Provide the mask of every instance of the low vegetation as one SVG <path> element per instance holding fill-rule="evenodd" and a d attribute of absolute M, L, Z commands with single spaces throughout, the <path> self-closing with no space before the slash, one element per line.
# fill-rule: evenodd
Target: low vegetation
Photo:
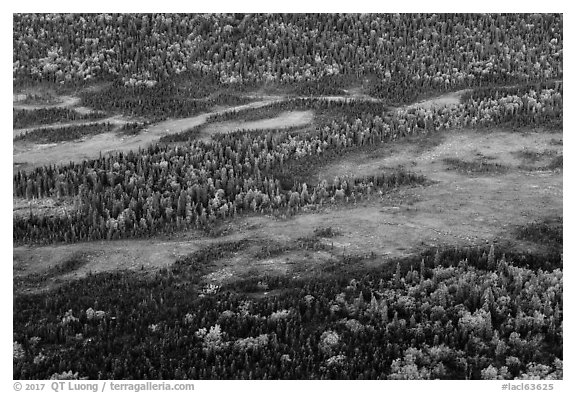
<path fill-rule="evenodd" d="M 541 160 L 545 158 L 554 157 L 557 155 L 557 152 L 553 150 L 538 151 L 532 150 L 524 149 L 515 153 L 515 155 L 523 160 L 528 163 L 534 163 Z"/>
<path fill-rule="evenodd" d="M 457 171 L 469 174 L 491 174 L 489 173 L 498 174 L 504 173 L 509 170 L 507 167 L 499 163 L 491 162 L 485 159 L 481 159 L 472 161 L 466 161 L 461 159 L 455 158 L 447 158 L 443 160 L 445 164 L 447 164 L 449 170 L 457 170 Z"/>
<path fill-rule="evenodd" d="M 144 122 L 130 122 L 125 124 L 121 126 L 118 132 L 122 135 L 130 136 L 133 135 L 138 135 L 143 129 L 147 128 L 150 124 L 151 123 L 146 121 Z"/>
<path fill-rule="evenodd" d="M 517 229 L 516 234 L 519 239 L 526 240 L 551 247 L 560 252 L 562 252 L 563 238 L 563 221 L 561 217 L 550 219 L 543 221 L 538 221 L 530 223 Z"/>
<path fill-rule="evenodd" d="M 45 271 L 41 273 L 36 273 L 20 276 L 14 278 L 14 290 L 28 289 L 36 287 L 40 287 L 46 283 L 47 281 L 75 271 L 89 262 L 85 255 L 79 254 L 72 257 L 66 260 L 60 264 L 49 268 Z"/>
<path fill-rule="evenodd" d="M 314 230 L 314 235 L 318 237 L 325 238 L 331 238 L 339 235 L 340 233 L 339 231 L 331 227 L 324 227 L 322 228 L 318 228 Z"/>
<path fill-rule="evenodd" d="M 561 155 L 554 158 L 553 159 L 547 166 L 546 169 L 552 170 L 556 170 L 564 168 L 563 167 L 563 155 Z"/>

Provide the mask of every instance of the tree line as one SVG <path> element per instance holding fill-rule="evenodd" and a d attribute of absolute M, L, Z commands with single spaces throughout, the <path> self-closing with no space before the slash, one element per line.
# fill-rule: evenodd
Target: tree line
<path fill-rule="evenodd" d="M 112 131 L 115 127 L 111 122 L 102 122 L 100 123 L 96 123 L 72 125 L 61 127 L 56 127 L 36 128 L 32 130 L 23 132 L 14 137 L 14 141 L 21 141 L 39 143 L 53 143 L 76 140 L 86 136 L 92 136 Z"/>
<path fill-rule="evenodd" d="M 80 94 L 83 105 L 103 111 L 115 113 L 120 113 L 132 116 L 142 116 L 152 121 L 159 121 L 171 117 L 186 117 L 210 111 L 214 105 L 239 105 L 248 103 L 250 100 L 240 95 L 223 92 L 204 98 L 196 98 L 192 92 L 194 84 L 188 88 L 177 87 L 176 82 L 172 81 L 149 87 L 123 87 L 116 82 L 100 90 L 92 91 L 85 91 Z"/>
<path fill-rule="evenodd" d="M 23 128 L 38 125 L 79 120 L 91 120 L 100 119 L 106 116 L 106 114 L 102 112 L 91 112 L 86 114 L 82 114 L 73 109 L 63 108 L 42 108 L 38 109 L 23 109 L 21 110 L 13 109 L 13 128 Z"/>

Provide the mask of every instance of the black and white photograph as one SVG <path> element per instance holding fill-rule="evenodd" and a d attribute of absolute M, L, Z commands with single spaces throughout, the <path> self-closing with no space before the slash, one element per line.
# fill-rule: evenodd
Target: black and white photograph
<path fill-rule="evenodd" d="M 502 380 L 492 390 L 552 390 L 563 378 L 563 13 L 498 12 L 478 13 L 336 13 L 175 13 L 157 12 L 21 13 L 12 13 L 12 188 L 12 333 L 14 390 L 31 391 L 132 390 L 119 381 L 148 381 L 139 390 L 153 389 L 151 384 L 179 382 L 172 390 L 197 391 L 207 380 L 377 380 L 382 392 L 388 380 Z"/>

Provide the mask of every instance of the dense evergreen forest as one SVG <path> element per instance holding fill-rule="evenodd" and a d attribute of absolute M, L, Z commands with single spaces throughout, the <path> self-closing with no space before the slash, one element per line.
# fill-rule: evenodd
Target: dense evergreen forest
<path fill-rule="evenodd" d="M 136 273 L 106 273 L 73 282 L 53 292 L 52 296 L 34 295 L 15 298 L 15 308 L 22 311 L 14 315 L 15 336 L 14 379 L 46 379 L 73 370 L 77 378 L 108 379 L 427 379 L 562 379 L 562 270 L 558 267 L 545 270 L 528 265 L 520 267 L 524 259 L 498 254 L 493 247 L 441 250 L 399 263 L 395 266 L 349 273 L 345 276 L 338 272 L 314 278 L 294 280 L 288 277 L 257 277 L 219 288 L 199 286 L 199 278 L 205 263 L 246 247 L 241 243 L 229 243 L 220 247 L 200 251 L 151 276 L 140 276 Z M 276 295 L 259 296 L 265 289 Z M 55 345 L 63 350 L 50 351 Z"/>
<path fill-rule="evenodd" d="M 14 19 L 14 78 L 76 82 L 88 79 L 119 77 L 127 86 L 151 86 L 189 70 L 212 76 L 222 82 L 310 82 L 335 75 L 376 75 L 379 81 L 374 90 L 387 98 L 402 96 L 402 100 L 412 100 L 420 90 L 441 90 L 455 86 L 468 86 L 481 83 L 536 80 L 562 77 L 563 16 L 556 14 L 226 14 L 221 15 L 135 14 L 15 14 Z"/>
<path fill-rule="evenodd" d="M 138 134 L 153 122 L 209 112 L 216 106 L 243 105 L 253 100 L 249 93 L 266 89 L 287 93 L 289 98 L 258 108 L 218 112 L 201 125 L 135 150 L 67 164 L 42 166 L 13 173 L 13 198 L 32 200 L 51 198 L 71 207 L 50 215 L 33 210 L 13 217 L 13 244 L 37 246 L 105 240 L 147 238 L 195 229 L 209 231 L 241 214 L 290 216 L 327 205 L 348 205 L 406 187 L 423 187 L 430 183 L 425 176 L 401 168 L 361 177 L 340 176 L 314 183 L 307 175 L 310 169 L 355 151 L 414 137 L 426 138 L 448 129 L 473 129 L 487 133 L 496 126 L 518 129 L 563 129 L 563 19 L 559 14 L 231 14 L 207 15 L 149 14 L 13 14 L 13 87 L 52 84 L 57 89 L 78 89 L 82 104 L 96 111 L 86 115 L 64 108 L 13 110 L 14 129 L 55 122 L 95 119 L 94 124 L 35 129 L 14 138 L 37 143 L 61 142 L 112 130 L 111 124 L 95 120 L 114 114 L 139 117 L 117 129 L 124 135 Z M 14 299 L 14 379 L 82 378 L 113 379 L 562 379 L 563 308 L 562 233 L 557 227 L 537 223 L 518 230 L 517 238 L 540 243 L 545 251 L 535 256 L 492 246 L 429 249 L 416 256 L 369 268 L 351 267 L 354 256 L 335 258 L 318 276 L 302 278 L 264 275 L 239 279 L 220 287 L 206 286 L 202 278 L 208 263 L 245 250 L 246 242 L 219 243 L 184 257 L 168 268 L 148 272 L 122 271 L 92 274 L 42 293 L 16 293 Z M 296 110 L 314 110 L 315 120 L 310 127 L 241 131 L 213 135 L 209 141 L 197 139 L 205 126 L 225 120 L 253 121 Z M 449 107 L 411 108 L 401 106 L 429 96 L 469 88 L 458 104 Z M 319 237 L 331 235 L 331 231 L 301 241 L 301 247 L 322 248 Z M 352 97 L 349 92 L 361 85 L 363 97 Z M 71 260 L 62 269 L 73 269 L 84 262 Z M 562 169 L 561 158 L 551 170 Z"/>
<path fill-rule="evenodd" d="M 107 123 L 96 123 L 77 125 L 71 125 L 63 127 L 39 128 L 24 132 L 15 137 L 13 141 L 22 141 L 40 143 L 52 143 L 66 141 L 76 140 L 83 137 L 91 135 L 95 135 L 111 131 L 114 128 L 111 123 L 105 122 Z"/>
<path fill-rule="evenodd" d="M 103 112 L 94 112 L 86 114 L 80 114 L 76 111 L 64 108 L 40 108 L 42 109 L 26 110 L 13 110 L 13 128 L 17 129 L 38 125 L 57 122 L 65 122 L 77 120 L 89 120 L 100 119 L 106 116 Z"/>

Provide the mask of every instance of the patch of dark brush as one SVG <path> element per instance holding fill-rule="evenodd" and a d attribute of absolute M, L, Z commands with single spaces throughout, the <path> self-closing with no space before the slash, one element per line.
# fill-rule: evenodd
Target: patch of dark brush
<path fill-rule="evenodd" d="M 144 129 L 148 127 L 151 123 L 146 121 L 147 122 L 130 122 L 125 124 L 121 126 L 119 130 L 119 134 L 128 136 L 137 135 Z"/>
<path fill-rule="evenodd" d="M 273 257 L 283 254 L 283 253 L 292 249 L 289 245 L 279 242 L 271 241 L 259 247 L 253 256 L 257 259 L 261 259 Z"/>
<path fill-rule="evenodd" d="M 295 279 L 286 275 L 278 275 L 262 274 L 258 271 L 252 269 L 247 272 L 246 277 L 223 284 L 221 288 L 221 292 L 232 292 L 248 294 L 261 292 L 264 291 L 276 291 L 279 293 L 286 293 L 303 284 L 306 281 L 302 279 Z"/>
<path fill-rule="evenodd" d="M 210 115 L 206 120 L 206 124 L 218 122 L 231 121 L 245 121 L 243 122 L 255 121 L 273 118 L 278 116 L 282 113 L 289 110 L 287 107 L 282 106 L 282 103 L 278 104 L 272 104 L 254 108 L 249 108 L 238 110 L 230 110 Z"/>
<path fill-rule="evenodd" d="M 562 169 L 563 167 L 563 155 L 561 155 L 556 157 L 551 161 L 552 162 L 545 167 L 550 170 Z"/>
<path fill-rule="evenodd" d="M 243 240 L 223 242 L 209 245 L 189 255 L 178 260 L 173 264 L 176 266 L 194 265 L 196 263 L 207 263 L 224 258 L 228 257 L 237 252 L 242 251 L 249 247 L 252 242 L 243 238 Z"/>
<path fill-rule="evenodd" d="M 109 132 L 113 130 L 114 125 L 108 122 L 103 123 L 97 123 L 74 125 L 56 128 L 40 128 L 27 131 L 16 136 L 13 140 L 37 143 L 53 143 L 69 141 L 80 139 L 86 136 L 91 136 Z"/>
<path fill-rule="evenodd" d="M 203 131 L 206 127 L 206 124 L 202 124 L 187 129 L 181 132 L 162 136 L 159 140 L 160 143 L 187 142 L 192 141 L 198 139 Z"/>
<path fill-rule="evenodd" d="M 475 156 L 476 156 L 478 160 L 492 161 L 497 159 L 497 157 L 495 156 L 490 155 L 486 155 L 481 152 L 477 151 L 476 153 L 475 151 Z"/>
<path fill-rule="evenodd" d="M 283 243 L 275 241 L 269 242 L 259 247 L 257 251 L 252 255 L 257 259 L 261 259 L 273 257 L 280 255 L 288 251 L 301 250 L 315 251 L 328 249 L 329 247 L 325 244 L 321 242 L 321 238 L 331 238 L 339 235 L 340 233 L 331 227 L 327 227 L 325 228 L 317 228 L 311 236 L 303 237 L 298 238 L 295 242 L 289 243 Z"/>
<path fill-rule="evenodd" d="M 561 155 L 554 157 L 547 165 L 541 166 L 532 166 L 524 164 L 520 166 L 519 165 L 519 169 L 527 171 L 555 171 L 563 169 L 563 155 Z"/>
<path fill-rule="evenodd" d="M 344 149 L 328 149 L 321 155 L 311 155 L 301 159 L 291 159 L 284 161 L 283 165 L 274 166 L 270 171 L 265 171 L 264 176 L 270 175 L 279 180 L 282 190 L 291 190 L 296 184 L 309 183 L 315 183 L 314 175 L 324 166 L 342 159 L 347 154 L 349 154 L 355 149 L 351 148 Z"/>
<path fill-rule="evenodd" d="M 231 257 L 236 253 L 244 250 L 250 246 L 251 242 L 247 240 L 224 242 L 209 245 L 188 255 L 182 257 L 167 268 L 160 269 L 159 274 L 163 277 L 170 278 L 182 283 L 185 282 L 193 284 L 198 284 L 203 276 L 207 274 L 210 266 L 216 261 L 222 259 Z"/>
<path fill-rule="evenodd" d="M 557 155 L 556 151 L 551 150 L 539 151 L 524 149 L 519 151 L 512 153 L 517 157 L 529 163 L 533 163 L 547 157 L 552 157 Z"/>
<path fill-rule="evenodd" d="M 563 144 L 563 139 L 560 139 L 552 138 L 549 142 L 550 145 L 555 146 L 562 146 Z"/>
<path fill-rule="evenodd" d="M 559 119 L 551 119 L 546 123 L 546 127 L 548 128 L 550 132 L 555 132 L 553 133 L 562 132 L 563 130 L 563 119 L 561 118 Z"/>
<path fill-rule="evenodd" d="M 557 249 L 561 249 L 563 244 L 563 217 L 555 217 L 537 221 L 524 225 L 516 228 L 515 233 L 516 238 L 520 240 L 524 240 L 548 246 Z"/>
<path fill-rule="evenodd" d="M 263 173 L 264 176 L 270 175 L 279 180 L 282 190 L 291 190 L 295 185 L 306 183 L 310 185 L 314 185 L 318 182 L 315 175 L 322 172 L 322 169 L 334 163 L 339 162 L 345 158 L 352 158 L 361 155 L 373 153 L 378 150 L 381 146 L 377 145 L 372 145 L 368 146 L 353 146 L 341 148 L 328 149 L 319 155 L 316 154 L 297 159 L 291 159 L 284 161 L 282 166 L 278 165 Z"/>
<path fill-rule="evenodd" d="M 67 259 L 62 263 L 52 267 L 41 273 L 34 273 L 24 276 L 15 277 L 13 281 L 15 289 L 31 286 L 38 286 L 53 278 L 73 272 L 77 270 L 88 263 L 87 255 L 83 254 L 76 254 Z"/>
<path fill-rule="evenodd" d="M 336 255 L 331 259 L 322 263 L 319 269 L 321 271 L 322 275 L 330 277 L 362 275 L 374 269 L 374 268 L 366 264 L 366 262 L 375 260 L 380 257 L 373 252 L 364 254 L 360 253 L 347 253 L 345 250 L 341 253 Z"/>
<path fill-rule="evenodd" d="M 358 78 L 354 78 L 349 76 L 339 74 L 337 75 L 324 76 L 317 80 L 313 81 L 304 81 L 296 83 L 292 91 L 292 93 L 302 96 L 312 96 L 335 95 L 346 95 L 345 89 L 359 82 Z"/>
<path fill-rule="evenodd" d="M 410 154 L 416 155 L 420 155 L 435 148 L 444 142 L 446 138 L 446 132 L 441 131 L 417 136 L 411 135 L 399 140 L 373 146 L 361 146 L 362 149 L 366 154 L 362 156 L 358 156 L 358 161 L 364 162 L 367 159 L 376 159 L 390 156 L 402 152 L 405 148 L 410 148 Z"/>
<path fill-rule="evenodd" d="M 304 237 L 298 238 L 295 243 L 296 247 L 300 249 L 307 250 L 314 250 L 314 251 L 327 249 L 328 247 L 327 245 L 321 242 L 321 238 L 315 235 Z"/>
<path fill-rule="evenodd" d="M 446 137 L 446 132 L 433 132 L 426 135 L 410 136 L 406 141 L 406 143 L 414 144 L 415 148 L 414 153 L 419 154 L 429 151 L 438 146 L 445 141 Z"/>
<path fill-rule="evenodd" d="M 509 169 L 507 166 L 497 163 L 490 162 L 486 159 L 482 159 L 471 161 L 467 161 L 456 158 L 446 158 L 442 161 L 448 165 L 448 170 L 454 170 L 462 173 L 471 174 L 501 174 L 506 173 Z"/>
<path fill-rule="evenodd" d="M 296 125 L 292 126 L 272 128 L 252 129 L 238 129 L 228 132 L 220 133 L 212 135 L 212 139 L 216 141 L 221 141 L 230 138 L 235 139 L 239 139 L 246 136 L 251 137 L 257 137 L 258 135 L 271 134 L 277 134 L 283 132 L 293 136 L 300 133 L 304 130 L 310 129 L 310 125 Z"/>
<path fill-rule="evenodd" d="M 319 227 L 321 228 L 317 228 L 314 230 L 314 234 L 316 237 L 323 238 L 331 238 L 333 237 L 338 236 L 342 233 L 341 232 L 331 227 Z"/>
<path fill-rule="evenodd" d="M 13 128 L 22 128 L 34 126 L 41 126 L 47 124 L 80 120 L 95 120 L 104 118 L 107 115 L 103 112 L 93 112 L 85 114 L 80 113 L 72 109 L 55 107 L 57 108 L 24 109 L 13 109 Z"/>
<path fill-rule="evenodd" d="M 81 254 L 73 256 L 66 260 L 61 264 L 51 268 L 46 272 L 47 275 L 52 276 L 60 275 L 70 273 L 77 270 L 88 263 L 88 259 L 87 259 L 86 255 Z"/>

